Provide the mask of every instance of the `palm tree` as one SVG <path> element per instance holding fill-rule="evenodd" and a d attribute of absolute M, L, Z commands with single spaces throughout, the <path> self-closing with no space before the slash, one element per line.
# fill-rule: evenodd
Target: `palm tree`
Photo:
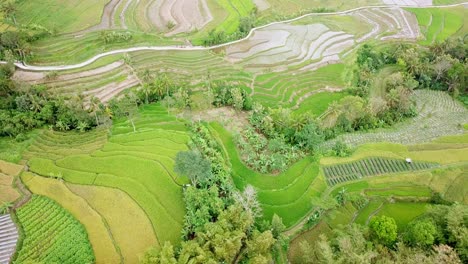
<path fill-rule="evenodd" d="M 141 90 L 145 96 L 145 103 L 148 104 L 149 102 L 149 96 L 152 92 L 152 88 L 149 84 L 145 82 L 142 87 Z"/>
<path fill-rule="evenodd" d="M 13 206 L 13 204 L 14 203 L 6 201 L 8 202 L 3 202 L 3 203 L 0 207 L 0 214 L 5 214 L 9 213 L 10 210 Z"/>
<path fill-rule="evenodd" d="M 59 130 L 60 131 L 66 131 L 70 129 L 69 125 L 64 122 L 60 120 L 56 122 L 56 126 Z"/>
<path fill-rule="evenodd" d="M 0 9 L 1 12 L 4 13 L 5 17 L 10 17 L 13 21 L 16 26 L 17 24 L 15 13 L 17 12 L 16 4 L 15 6 L 15 0 L 7 0 L 1 4 Z"/>
<path fill-rule="evenodd" d="M 330 127 L 334 125 L 339 116 L 343 113 L 342 108 L 342 106 L 336 101 L 335 101 L 331 103 L 328 108 L 319 118 L 325 121 L 326 125 L 326 126 Z"/>
<path fill-rule="evenodd" d="M 77 129 L 81 132 L 85 132 L 88 128 L 89 126 L 87 122 L 85 121 L 80 121 L 77 126 Z"/>
<path fill-rule="evenodd" d="M 97 117 L 97 112 L 99 108 L 100 103 L 101 105 L 100 99 L 94 96 L 93 96 L 90 101 L 90 111 L 92 111 L 94 113 L 96 121 L 96 125 L 99 125 L 98 116 Z"/>

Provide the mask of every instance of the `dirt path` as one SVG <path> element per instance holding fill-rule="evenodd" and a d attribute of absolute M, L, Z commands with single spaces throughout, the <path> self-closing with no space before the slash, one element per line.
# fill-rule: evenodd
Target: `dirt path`
<path fill-rule="evenodd" d="M 95 56 L 81 63 L 71 65 L 51 66 L 36 66 L 28 65 L 16 61 L 15 66 L 23 70 L 36 71 L 56 71 L 76 69 L 89 65 L 101 58 L 112 55 L 140 51 L 188 51 L 207 50 L 207 51 L 226 47 L 248 39 L 258 30 L 274 25 L 280 24 L 289 23 L 311 16 L 341 15 L 350 13 L 361 10 L 372 8 L 388 8 L 387 4 L 382 6 L 366 6 L 338 12 L 322 13 L 310 13 L 291 19 L 282 21 L 274 22 L 252 29 L 248 35 L 242 39 L 222 44 L 209 47 L 195 46 L 155 46 L 137 47 L 115 50 L 102 53 Z M 436 6 L 432 6 L 428 8 L 452 7 L 466 5 L 468 2 L 450 5 Z M 0 64 L 6 64 L 6 61 L 0 61 Z M 119 0 L 112 0 L 112 4 L 116 2 Z"/>
<path fill-rule="evenodd" d="M 373 212 L 369 215 L 366 221 L 365 225 L 368 225 L 372 217 L 376 215 L 378 213 L 379 213 L 382 208 L 384 204 L 384 202 L 382 202 L 378 208 Z"/>

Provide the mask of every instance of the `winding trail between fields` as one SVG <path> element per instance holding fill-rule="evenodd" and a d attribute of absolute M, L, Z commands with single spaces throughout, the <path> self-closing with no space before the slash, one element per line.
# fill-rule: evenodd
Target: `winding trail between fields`
<path fill-rule="evenodd" d="M 87 66 L 104 57 L 119 54 L 123 54 L 131 52 L 144 51 L 206 51 L 221 48 L 241 42 L 251 37 L 255 31 L 274 25 L 280 24 L 289 23 L 311 16 L 341 15 L 350 13 L 361 10 L 373 8 L 393 8 L 397 7 L 400 8 L 409 7 L 411 6 L 397 5 L 379 5 L 377 6 L 366 6 L 338 12 L 318 13 L 310 13 L 294 18 L 286 20 L 274 22 L 261 26 L 252 29 L 247 36 L 241 39 L 226 43 L 208 47 L 198 46 L 145 46 L 114 50 L 99 54 L 81 63 L 69 65 L 49 66 L 40 66 L 28 65 L 21 62 L 16 62 L 15 66 L 20 69 L 30 71 L 57 71 L 77 69 Z M 413 8 L 443 8 L 461 6 L 467 6 L 468 2 L 458 3 L 458 4 L 434 6 L 418 7 L 410 7 Z M 0 61 L 0 64 L 5 64 L 5 61 Z"/>

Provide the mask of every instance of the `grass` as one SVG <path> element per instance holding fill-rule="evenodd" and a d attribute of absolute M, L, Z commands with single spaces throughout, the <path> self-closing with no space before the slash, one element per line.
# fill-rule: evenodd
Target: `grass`
<path fill-rule="evenodd" d="M 111 235 L 106 226 L 106 220 L 99 212 L 95 210 L 88 204 L 86 200 L 72 192 L 63 181 L 38 176 L 29 172 L 24 172 L 21 177 L 24 184 L 30 189 L 32 193 L 44 196 L 54 200 L 73 215 L 85 228 L 88 234 L 89 239 L 96 257 L 96 262 L 101 263 L 119 263 L 121 258 Z"/>
<path fill-rule="evenodd" d="M 451 36 L 455 34 L 463 27 L 464 21 L 464 14 L 465 10 L 464 7 L 456 7 L 454 8 L 443 8 L 435 9 L 437 8 L 416 9 L 408 8 L 408 10 L 416 15 L 418 22 L 420 26 L 425 39 L 419 42 L 422 44 L 427 45 L 436 42 L 441 42 Z"/>
<path fill-rule="evenodd" d="M 28 203 L 17 210 L 17 216 L 20 224 L 24 232 L 25 237 L 19 250 L 17 258 L 14 263 L 40 262 L 47 263 L 91 263 L 95 260 L 92 248 L 89 242 L 86 231 L 82 224 L 58 204 L 52 200 L 43 196 L 34 195 Z"/>
<path fill-rule="evenodd" d="M 329 105 L 334 101 L 338 101 L 342 98 L 346 96 L 346 93 L 342 92 L 336 92 L 332 93 L 326 92 L 318 93 L 306 99 L 302 102 L 300 106 L 294 113 L 299 114 L 312 114 L 315 116 L 319 116 L 327 110 Z"/>
<path fill-rule="evenodd" d="M 112 135 L 105 144 L 100 143 L 100 138 L 97 134 L 90 142 L 82 140 L 86 147 L 77 150 L 86 150 L 73 152 L 73 147 L 70 155 L 63 155 L 68 145 L 52 144 L 45 149 L 42 142 L 38 142 L 41 146 L 32 145 L 32 148 L 41 148 L 45 150 L 43 155 L 31 157 L 28 163 L 32 171 L 42 176 L 59 177 L 70 183 L 92 185 L 115 188 L 127 193 L 141 207 L 148 217 L 159 241 L 171 241 L 175 244 L 180 241 L 180 232 L 185 211 L 182 199 L 182 185 L 189 180 L 177 177 L 172 170 L 176 153 L 182 150 L 187 150 L 186 142 L 189 138 L 183 125 L 176 121 L 174 117 L 168 115 L 166 109 L 156 104 L 143 107 L 135 122 L 138 131 L 134 133 L 131 124 L 125 120 L 115 120 L 112 131 Z M 66 134 L 60 135 L 67 138 Z"/>
<path fill-rule="evenodd" d="M 104 7 L 109 2 L 106 0 L 46 0 L 36 1 L 20 1 L 18 4 L 18 8 L 17 19 L 20 24 L 39 24 L 51 30 L 55 30 L 61 33 L 66 32 L 72 32 L 84 29 L 97 24 L 101 21 L 101 17 Z"/>
<path fill-rule="evenodd" d="M 407 224 L 417 217 L 425 213 L 427 209 L 427 203 L 399 202 L 395 203 L 385 203 L 380 210 L 376 215 L 377 216 L 385 215 L 394 218 L 399 230 L 404 230 Z"/>
<path fill-rule="evenodd" d="M 30 145 L 34 140 L 38 133 L 38 130 L 35 130 L 27 133 L 27 140 L 20 142 L 16 141 L 14 138 L 6 137 L 0 137 L 0 160 L 2 160 L 14 163 L 19 163 L 23 158 L 23 154 Z"/>
<path fill-rule="evenodd" d="M 284 224 L 289 227 L 296 223 L 308 213 L 312 209 L 311 200 L 312 197 L 319 197 L 321 193 L 326 187 L 323 177 L 319 176 L 318 163 L 309 157 L 302 160 L 294 164 L 286 171 L 279 175 L 273 175 L 261 174 L 253 171 L 246 167 L 241 161 L 232 137 L 222 126 L 217 123 L 211 123 L 210 130 L 215 137 L 220 141 L 224 147 L 225 153 L 233 169 L 233 180 L 237 187 L 242 190 L 249 184 L 255 187 L 258 192 L 258 197 L 263 209 L 263 218 L 269 220 L 275 214 L 279 215 L 283 220 Z"/>

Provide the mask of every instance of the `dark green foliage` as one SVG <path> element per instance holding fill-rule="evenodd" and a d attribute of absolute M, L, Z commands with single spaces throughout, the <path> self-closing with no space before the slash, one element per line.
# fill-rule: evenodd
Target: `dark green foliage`
<path fill-rule="evenodd" d="M 79 96 L 68 98 L 57 96 L 50 94 L 44 86 L 18 87 L 13 84 L 9 79 L 12 73 L 7 65 L 0 67 L 0 136 L 8 136 L 15 137 L 20 134 L 47 125 L 54 129 L 63 131 L 75 129 L 86 130 L 96 125 L 96 122 L 84 107 L 83 97 Z"/>
<path fill-rule="evenodd" d="M 425 219 L 427 220 L 422 220 L 414 221 L 408 226 L 403 238 L 406 243 L 411 246 L 428 247 L 432 246 L 435 242 L 437 235 L 437 231 L 436 227 L 432 221 Z"/>
<path fill-rule="evenodd" d="M 177 153 L 175 161 L 174 171 L 180 175 L 188 177 L 191 181 L 194 186 L 207 186 L 211 179 L 211 167 L 210 162 L 203 157 L 200 153 L 193 151 L 186 151 Z"/>
<path fill-rule="evenodd" d="M 342 157 L 346 157 L 350 155 L 351 155 L 352 151 L 351 147 L 342 141 L 338 140 L 332 148 L 333 153 L 335 156 Z"/>

